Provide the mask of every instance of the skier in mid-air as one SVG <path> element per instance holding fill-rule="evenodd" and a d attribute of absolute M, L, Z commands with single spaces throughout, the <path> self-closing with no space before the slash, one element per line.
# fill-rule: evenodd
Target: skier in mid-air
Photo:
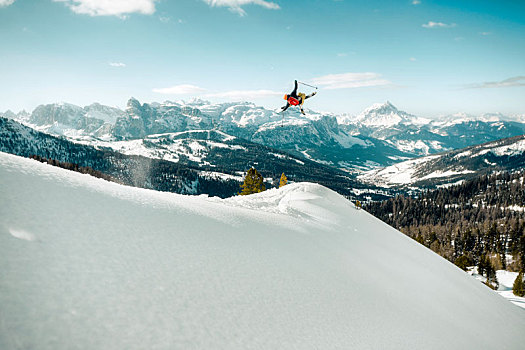
<path fill-rule="evenodd" d="M 284 98 L 287 102 L 287 104 L 280 109 L 284 112 L 292 105 L 293 106 L 299 106 L 300 109 L 302 114 L 305 115 L 305 113 L 302 107 L 306 99 L 310 98 L 316 94 L 316 92 L 311 93 L 310 95 L 305 95 L 304 93 L 298 92 L 300 93 L 297 92 L 298 88 L 298 83 L 296 79 L 295 82 L 295 86 L 293 91 L 288 95 L 284 95 Z"/>

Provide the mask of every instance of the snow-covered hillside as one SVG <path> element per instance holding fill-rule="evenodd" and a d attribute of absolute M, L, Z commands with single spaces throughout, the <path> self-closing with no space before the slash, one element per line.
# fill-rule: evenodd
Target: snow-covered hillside
<path fill-rule="evenodd" d="M 525 341 L 525 312 L 424 247 L 354 206 L 342 197 L 319 185 L 300 183 L 250 196 L 226 199 L 185 196 L 127 187 L 60 169 L 28 159 L 0 153 L 0 267 L 0 349 L 208 349 L 212 348 L 237 349 L 257 348 L 274 349 L 493 349 L 521 349 Z"/>
<path fill-rule="evenodd" d="M 112 149 L 123 154 L 132 155 L 141 155 L 150 158 L 163 159 L 175 162 L 179 162 L 181 157 L 185 157 L 189 160 L 204 165 L 209 165 L 210 163 L 202 160 L 210 153 L 209 150 L 213 148 L 220 148 L 232 151 L 248 151 L 243 146 L 236 144 L 231 145 L 224 143 L 237 139 L 233 136 L 228 135 L 217 130 L 195 130 L 183 132 L 150 135 L 142 139 L 119 141 L 108 141 L 102 140 L 80 139 L 74 140 L 78 143 L 95 146 L 98 149 Z"/>
<path fill-rule="evenodd" d="M 517 136 L 453 151 L 404 161 L 381 169 L 377 169 L 366 172 L 358 177 L 362 181 L 386 187 L 410 185 L 415 186 L 420 185 L 426 182 L 430 184 L 445 185 L 463 180 L 470 174 L 478 175 L 483 171 L 490 173 L 496 170 L 505 170 L 512 171 L 516 169 L 522 169 L 525 164 L 525 136 Z"/>

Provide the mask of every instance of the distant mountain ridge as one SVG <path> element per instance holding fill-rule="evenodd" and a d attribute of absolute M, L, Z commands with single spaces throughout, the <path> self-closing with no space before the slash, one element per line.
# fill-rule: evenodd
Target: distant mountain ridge
<path fill-rule="evenodd" d="M 303 116 L 295 109 L 290 109 L 284 113 L 266 109 L 248 102 L 224 103 L 213 104 L 207 101 L 195 100 L 187 102 L 142 103 L 131 97 L 124 111 L 95 103 L 84 108 L 64 103 L 38 106 L 31 114 L 6 112 L 4 116 L 18 121 L 44 132 L 86 142 L 101 140 L 112 142 L 141 139 L 145 139 L 151 135 L 199 130 L 217 130 L 227 134 L 271 147 L 324 164 L 352 172 L 357 172 L 394 164 L 403 160 L 469 146 L 504 138 L 520 135 L 525 132 L 525 123 L 497 114 L 481 116 L 477 119 L 466 115 L 435 120 L 419 117 L 399 110 L 390 102 L 372 105 L 356 117 L 341 116 L 308 110 L 307 116 Z"/>

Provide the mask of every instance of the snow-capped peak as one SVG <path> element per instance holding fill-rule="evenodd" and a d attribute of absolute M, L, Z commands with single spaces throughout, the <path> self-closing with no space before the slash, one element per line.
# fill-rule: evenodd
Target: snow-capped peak
<path fill-rule="evenodd" d="M 372 113 L 383 114 L 394 113 L 398 113 L 399 111 L 391 102 L 387 100 L 386 102 L 382 103 L 376 103 L 364 110 L 362 114 L 368 114 Z"/>
<path fill-rule="evenodd" d="M 420 118 L 397 109 L 389 100 L 383 103 L 377 103 L 364 110 L 356 119 L 356 121 L 366 126 L 381 127 L 390 127 L 401 123 L 410 124 L 426 124 L 430 122 L 430 120 L 426 118 Z"/>

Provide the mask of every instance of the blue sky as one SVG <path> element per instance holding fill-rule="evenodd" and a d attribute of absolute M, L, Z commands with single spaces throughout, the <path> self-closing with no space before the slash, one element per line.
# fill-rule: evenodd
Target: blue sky
<path fill-rule="evenodd" d="M 292 89 L 294 79 L 319 86 L 319 94 L 308 101 L 306 107 L 321 111 L 356 114 L 373 103 L 389 100 L 400 109 L 422 116 L 434 116 L 459 112 L 473 113 L 500 112 L 511 114 L 525 114 L 525 1 L 412 1 L 304 0 L 300 1 L 262 0 L 0 0 L 0 111 L 26 109 L 30 111 L 39 104 L 63 101 L 84 106 L 94 102 L 123 107 L 131 96 L 145 102 L 202 98 L 214 101 L 248 100 L 271 109 L 283 105 L 282 95 Z"/>

